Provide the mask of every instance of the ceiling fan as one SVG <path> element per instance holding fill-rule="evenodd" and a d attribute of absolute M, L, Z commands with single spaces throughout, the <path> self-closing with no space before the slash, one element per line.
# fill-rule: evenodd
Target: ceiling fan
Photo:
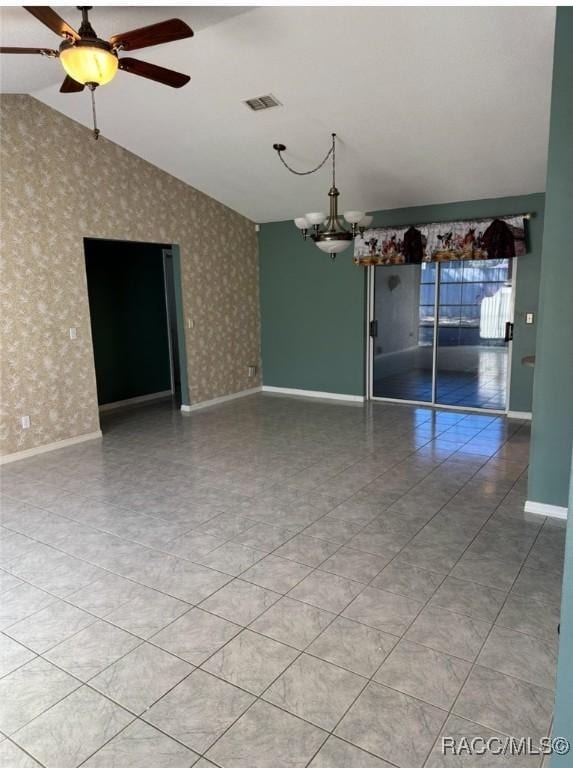
<path fill-rule="evenodd" d="M 86 85 L 92 90 L 111 81 L 119 69 L 178 89 L 189 82 L 190 77 L 170 69 L 129 57 L 118 58 L 119 51 L 130 51 L 187 38 L 193 36 L 193 31 L 186 23 L 178 19 L 172 19 L 113 36 L 107 41 L 97 37 L 88 17 L 91 6 L 77 7 L 82 13 L 82 20 L 78 33 L 53 10 L 47 6 L 23 8 L 63 39 L 58 50 L 46 48 L 0 47 L 0 53 L 15 54 L 38 54 L 51 58 L 59 58 L 66 75 L 59 92 L 66 93 L 81 92 Z"/>

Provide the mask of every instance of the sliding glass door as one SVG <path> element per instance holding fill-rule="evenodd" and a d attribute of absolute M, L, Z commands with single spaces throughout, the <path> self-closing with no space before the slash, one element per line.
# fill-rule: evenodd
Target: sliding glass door
<path fill-rule="evenodd" d="M 432 402 L 433 384 L 433 348 L 435 317 L 435 284 L 436 264 L 398 265 L 394 267 L 374 267 L 374 308 L 372 374 L 372 393 L 374 397 L 427 402 Z"/>
<path fill-rule="evenodd" d="M 481 261 L 459 261 L 440 264 L 438 324 L 435 387 L 436 403 L 464 407 L 504 410 L 506 406 L 508 381 L 508 342 L 506 328 L 512 317 L 511 259 Z"/>
<path fill-rule="evenodd" d="M 371 394 L 375 398 L 422 402 L 454 407 L 506 410 L 509 370 L 509 342 L 513 309 L 512 276 L 513 259 L 480 261 L 457 261 L 376 267 L 372 268 L 371 329 Z"/>

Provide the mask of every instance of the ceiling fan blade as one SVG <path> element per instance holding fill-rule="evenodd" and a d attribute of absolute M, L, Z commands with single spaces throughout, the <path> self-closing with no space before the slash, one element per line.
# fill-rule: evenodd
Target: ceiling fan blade
<path fill-rule="evenodd" d="M 62 93 L 71 93 L 80 92 L 84 90 L 85 86 L 75 80 L 69 76 L 66 76 L 59 90 Z"/>
<path fill-rule="evenodd" d="M 169 86 L 175 88 L 179 88 L 187 84 L 191 80 L 190 76 L 143 61 L 131 58 L 123 58 L 119 60 L 119 69 Z"/>
<path fill-rule="evenodd" d="M 61 37 L 66 38 L 79 39 L 79 34 L 53 10 L 49 7 L 45 6 L 27 7 L 25 5 L 24 9 L 49 28 L 56 34 Z"/>
<path fill-rule="evenodd" d="M 39 54 L 44 55 L 50 57 L 57 57 L 59 52 L 53 49 L 43 48 L 36 48 L 14 47 L 0 47 L 0 53 L 11 54 Z"/>
<path fill-rule="evenodd" d="M 186 23 L 178 19 L 172 19 L 117 35 L 110 38 L 110 45 L 120 47 L 124 50 L 129 51 L 187 38 L 192 37 L 194 33 Z"/>

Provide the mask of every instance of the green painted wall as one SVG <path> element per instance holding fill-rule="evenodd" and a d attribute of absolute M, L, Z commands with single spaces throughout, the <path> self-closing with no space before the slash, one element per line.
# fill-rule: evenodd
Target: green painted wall
<path fill-rule="evenodd" d="M 171 389 L 168 331 L 167 326 L 163 269 L 162 248 L 169 247 L 154 244 L 86 239 L 85 244 L 87 279 L 99 405 Z"/>
<path fill-rule="evenodd" d="M 265 385 L 359 395 L 364 393 L 365 272 L 354 266 L 348 254 L 339 255 L 334 263 L 311 242 L 304 242 L 291 221 L 261 225 L 259 244 L 263 380 Z"/>
<path fill-rule="evenodd" d="M 573 248 L 571 242 L 573 204 L 573 9 L 564 7 L 557 10 L 557 14 L 546 197 L 546 221 L 543 238 L 543 263 L 540 288 L 541 306 L 538 332 L 534 392 L 534 413 L 528 495 L 531 500 L 567 507 L 573 430 Z"/>
<path fill-rule="evenodd" d="M 573 517 L 570 516 L 567 526 L 563 588 L 561 604 L 561 620 L 555 710 L 555 717 L 553 735 L 567 739 L 571 746 L 571 751 L 563 756 L 553 755 L 551 762 L 551 768 L 571 768 L 573 764 Z M 573 466 L 572 464 L 570 478 L 569 510 L 573 510 Z"/>
<path fill-rule="evenodd" d="M 573 471 L 571 464 L 573 425 L 573 300 L 571 294 L 573 279 L 573 253 L 569 234 L 573 209 L 573 52 L 573 8 L 560 6 L 557 10 L 547 185 L 547 216 L 543 242 L 543 263 L 541 287 L 542 311 L 539 328 L 534 391 L 534 411 L 529 478 L 529 498 L 545 503 L 569 506 L 561 612 L 561 630 L 557 674 L 554 735 L 568 739 L 572 749 L 567 755 L 553 755 L 550 768 L 569 768 L 573 767 Z"/>
<path fill-rule="evenodd" d="M 334 263 L 309 241 L 305 243 L 291 221 L 261 224 L 259 247 L 260 254 L 263 380 L 265 385 L 360 395 L 365 393 L 364 369 L 366 293 L 365 288 L 365 270 L 353 266 L 351 251 L 339 255 Z M 521 358 L 535 353 L 536 326 L 525 325 L 525 312 L 537 312 L 537 304 L 543 219 L 544 194 L 379 211 L 374 214 L 374 225 L 404 225 L 462 218 L 498 216 L 514 213 L 532 212 L 536 214 L 529 223 L 530 251 L 519 259 L 517 275 L 515 338 L 513 348 L 510 408 L 517 411 L 531 411 L 533 371 L 521 364 Z"/>

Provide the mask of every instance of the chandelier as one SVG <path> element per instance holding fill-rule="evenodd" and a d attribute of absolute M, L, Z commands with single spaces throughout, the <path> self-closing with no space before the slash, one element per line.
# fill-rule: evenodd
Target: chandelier
<path fill-rule="evenodd" d="M 331 259 L 335 259 L 337 254 L 347 249 L 355 237 L 363 234 L 365 229 L 372 223 L 372 216 L 360 211 L 347 211 L 341 216 L 338 212 L 338 202 L 339 192 L 336 186 L 336 134 L 332 133 L 332 145 L 327 154 L 320 164 L 311 170 L 302 172 L 292 168 L 287 164 L 282 155 L 286 148 L 284 144 L 274 144 L 273 146 L 284 166 L 293 174 L 302 176 L 314 173 L 322 168 L 330 157 L 332 158 L 332 183 L 328 194 L 329 198 L 329 215 L 322 212 L 311 212 L 294 219 L 294 223 L 301 232 L 304 241 L 310 236 L 320 250 L 330 255 Z M 343 218 L 350 227 L 344 225 Z"/>

